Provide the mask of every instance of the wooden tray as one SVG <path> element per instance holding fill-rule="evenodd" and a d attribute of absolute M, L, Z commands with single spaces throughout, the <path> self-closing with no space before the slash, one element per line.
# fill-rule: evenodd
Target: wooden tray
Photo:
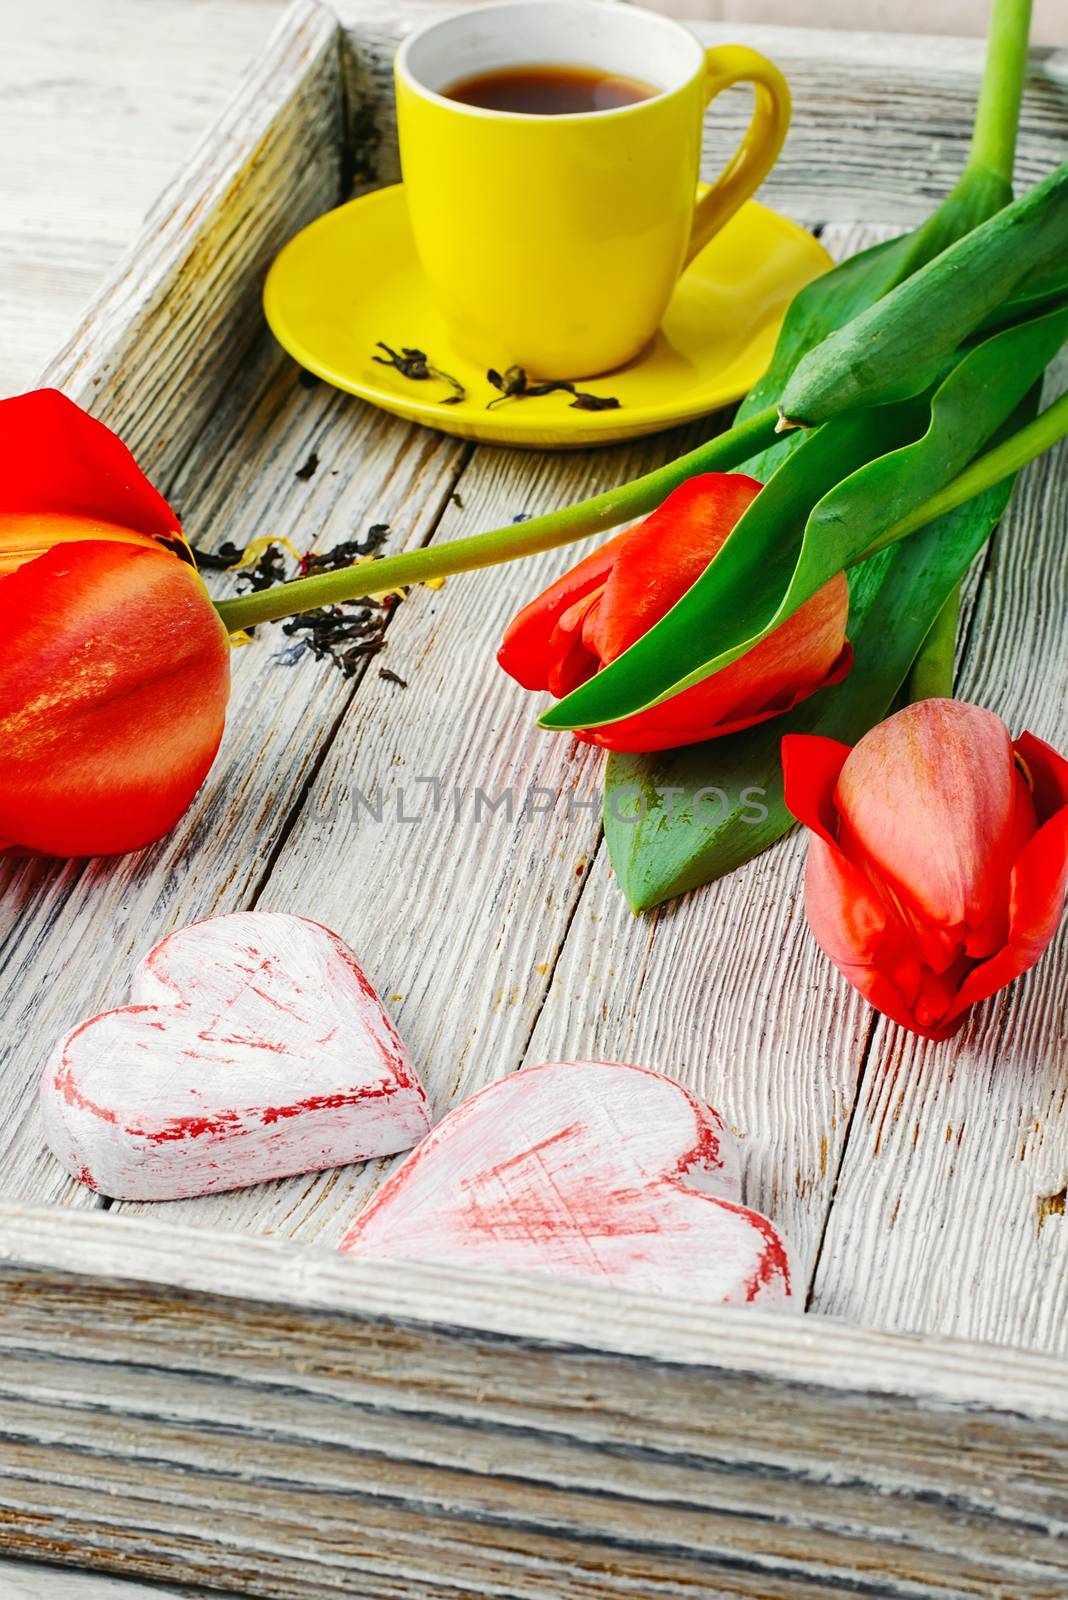
<path fill-rule="evenodd" d="M 417 592 L 397 609 L 385 653 L 350 680 L 266 627 L 237 655 L 229 731 L 213 776 L 175 834 L 141 857 L 101 864 L 0 864 L 5 1057 L 0 1080 L 0 1549 L 12 1554 L 259 1596 L 479 1600 L 869 1596 L 1054 1600 L 1068 1593 L 1068 1478 L 1065 944 L 947 1046 L 926 1047 L 872 1017 L 812 946 L 799 900 L 802 841 L 792 838 L 726 882 L 645 920 L 632 919 L 611 879 L 597 820 L 598 756 L 534 729 L 531 702 L 489 664 L 503 622 L 572 557 L 568 551 Z M 384 1172 L 380 1163 L 189 1204 L 110 1207 L 67 1181 L 43 1150 L 33 1095 L 46 1048 L 79 1017 L 122 998 L 133 959 L 167 931 L 195 917 L 254 905 L 314 914 L 348 936 L 395 1013 L 440 1111 L 496 1075 L 563 1054 L 635 1060 L 685 1078 L 747 1138 L 747 1197 L 792 1234 L 809 1290 L 808 1317 L 708 1310 L 508 1277 L 350 1263 L 329 1249 Z M 203 546 L 270 533 L 319 549 L 386 521 L 394 550 L 468 533 L 608 487 L 714 430 L 714 425 L 592 454 L 538 456 L 472 447 L 392 420 L 322 386 L 308 389 L 264 331 L 258 295 L 271 256 L 305 222 L 360 187 L 397 178 L 388 61 L 419 7 L 352 6 L 344 18 L 299 0 L 241 93 L 167 196 L 49 378 L 120 430 Z M 811 225 L 839 256 L 924 215 L 962 165 L 981 55 L 978 45 L 750 29 L 793 79 L 798 120 L 765 198 Z M 1068 745 L 1064 450 L 1031 469 L 969 593 L 960 689 L 1062 746 Z M 1029 181 L 1061 159 L 1068 122 L 1068 56 L 1038 55 L 1024 113 L 1019 175 Z M 561 795 L 549 817 L 474 817 L 473 789 Z M 742 98 L 714 119 L 709 168 L 748 115 Z M 353 814 L 355 792 L 387 797 L 382 825 Z M 428 777 L 441 779 L 447 801 L 430 813 Z M 395 820 L 400 791 L 423 821 Z"/>

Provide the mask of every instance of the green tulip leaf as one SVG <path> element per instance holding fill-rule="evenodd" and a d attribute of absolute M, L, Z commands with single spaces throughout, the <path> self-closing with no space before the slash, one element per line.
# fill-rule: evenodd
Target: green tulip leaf
<path fill-rule="evenodd" d="M 541 716 L 541 726 L 556 729 L 586 728 L 611 722 L 656 704 L 734 660 L 771 629 L 790 589 L 819 572 L 811 592 L 865 549 L 845 540 L 836 541 L 834 549 L 817 551 L 805 535 L 814 507 L 847 476 L 888 449 L 920 436 L 926 423 L 926 406 L 912 403 L 836 419 L 834 424 L 811 432 L 766 483 L 701 576 L 659 623 L 618 658 Z"/>
<path fill-rule="evenodd" d="M 1068 252 L 1068 162 L 1063 163 L 1023 196 L 966 234 L 805 356 L 796 364 L 777 402 L 782 415 L 801 425 L 821 425 L 856 407 L 891 403 L 921 394 L 936 382 L 949 361 L 1034 273 L 1054 269 Z"/>
<path fill-rule="evenodd" d="M 992 335 L 961 355 L 929 400 L 864 410 L 812 431 L 773 474 L 702 575 L 661 621 L 617 659 L 543 715 L 542 725 L 556 730 L 600 726 L 647 709 L 708 678 L 753 648 L 837 573 L 857 563 L 897 524 L 958 475 L 1014 412 L 1068 335 L 1068 308 L 1062 308 Z"/>
<path fill-rule="evenodd" d="M 939 252 L 1012 201 L 1012 186 L 996 173 L 981 167 L 968 167 L 953 190 L 926 223 L 914 231 L 855 254 L 801 290 L 789 306 L 769 368 L 741 404 L 736 421 L 744 421 L 777 403 L 793 370 L 804 355 L 882 297 Z M 748 472 L 764 482 L 804 437 L 799 431 L 787 433 L 748 464 Z M 1044 284 L 1042 293 L 1053 299 L 1052 290 Z M 1032 291 L 1031 307 L 1039 291 Z"/>
<path fill-rule="evenodd" d="M 842 683 L 807 700 L 792 713 L 729 737 L 654 755 L 610 755 L 605 778 L 605 834 L 614 871 L 633 909 L 639 913 L 720 877 L 754 857 L 789 830 L 794 820 L 785 808 L 780 760 L 781 739 L 785 733 L 813 733 L 852 743 L 886 715 L 943 604 L 1000 519 L 1013 487 L 1009 479 L 937 521 L 907 540 L 868 559 L 850 572 L 850 635 L 855 653 L 854 669 Z"/>

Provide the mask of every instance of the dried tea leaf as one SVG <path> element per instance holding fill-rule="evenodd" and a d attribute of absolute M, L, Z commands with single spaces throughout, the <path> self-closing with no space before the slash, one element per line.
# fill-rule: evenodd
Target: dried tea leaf
<path fill-rule="evenodd" d="M 617 397 L 595 395 L 587 392 L 575 391 L 575 397 L 571 403 L 571 408 L 594 412 L 619 409 L 621 404 Z"/>
<path fill-rule="evenodd" d="M 596 395 L 578 390 L 574 382 L 567 380 L 547 380 L 531 383 L 524 369 L 513 365 L 502 374 L 492 367 L 486 372 L 487 381 L 500 393 L 487 403 L 487 409 L 492 409 L 511 399 L 534 398 L 557 392 L 572 394 L 571 408 L 589 411 L 619 409 L 620 401 L 614 397 Z"/>
<path fill-rule="evenodd" d="M 454 392 L 437 403 L 444 405 L 455 405 L 466 399 L 466 389 L 457 379 L 431 363 L 426 353 L 414 347 L 401 347 L 400 353 L 379 339 L 375 347 L 386 354 L 371 356 L 374 362 L 391 367 L 404 377 L 414 381 L 433 379 L 442 382 L 451 387 Z"/>

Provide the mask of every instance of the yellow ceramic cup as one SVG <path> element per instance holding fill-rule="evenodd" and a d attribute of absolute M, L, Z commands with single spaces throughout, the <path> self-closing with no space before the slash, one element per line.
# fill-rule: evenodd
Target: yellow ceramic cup
<path fill-rule="evenodd" d="M 705 50 L 686 28 L 657 14 L 600 0 L 508 0 L 437 20 L 404 41 L 395 61 L 401 168 L 421 268 L 458 349 L 472 360 L 500 369 L 514 364 L 539 377 L 579 378 L 609 371 L 635 357 L 656 331 L 680 272 L 758 186 L 779 155 L 789 121 L 790 92 L 778 68 L 751 48 L 730 45 Z M 615 110 L 556 116 L 488 110 L 448 99 L 445 91 L 464 78 L 512 66 L 582 65 L 651 83 L 659 93 Z M 704 109 L 724 89 L 740 82 L 754 85 L 755 109 L 748 131 L 721 176 L 704 196 L 696 200 Z"/>

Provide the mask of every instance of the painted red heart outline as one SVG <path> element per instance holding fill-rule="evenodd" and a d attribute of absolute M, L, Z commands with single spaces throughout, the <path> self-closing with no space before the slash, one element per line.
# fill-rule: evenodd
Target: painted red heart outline
<path fill-rule="evenodd" d="M 612 1282 L 636 1290 L 686 1298 L 775 1305 L 790 1298 L 790 1253 L 771 1221 L 740 1203 L 738 1146 L 716 1113 L 678 1082 L 641 1067 L 585 1060 L 527 1067 L 485 1088 L 452 1111 L 402 1163 L 346 1233 L 339 1248 L 352 1255 L 387 1260 L 426 1260 Z"/>
<path fill-rule="evenodd" d="M 89 1018 L 59 1042 L 42 1077 L 41 1104 L 47 1142 L 71 1175 L 116 1199 L 161 1200 L 210 1193 L 410 1149 L 430 1126 L 426 1097 L 398 1035 L 351 950 L 336 933 L 308 919 L 270 912 L 243 912 L 212 918 L 175 931 L 151 950 L 134 971 L 130 1004 Z"/>

